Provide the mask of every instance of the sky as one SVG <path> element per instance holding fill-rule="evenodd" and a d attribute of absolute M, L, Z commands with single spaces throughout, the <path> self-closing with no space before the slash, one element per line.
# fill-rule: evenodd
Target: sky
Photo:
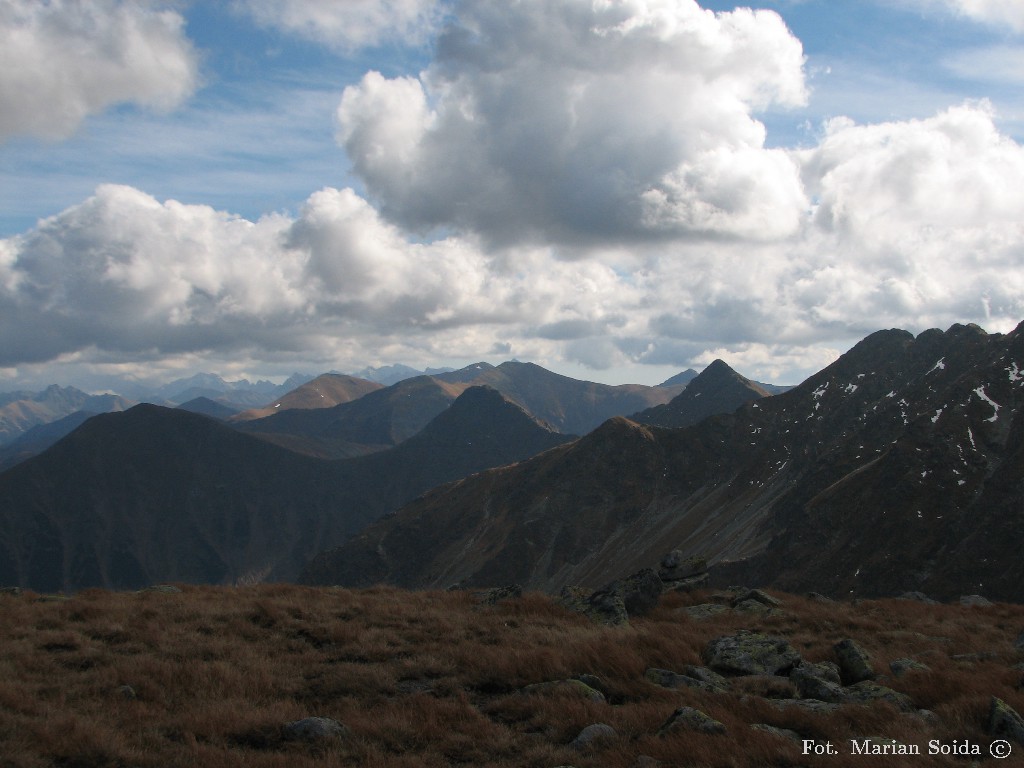
<path fill-rule="evenodd" d="M 898 327 L 914 333 L 964 322 L 1007 333 L 1024 319 L 1024 3 L 1020 0 L 764 0 L 752 8 L 716 0 L 391 0 L 0 0 L 0 391 L 69 383 L 98 392 L 123 379 L 157 383 L 202 371 L 253 379 L 402 363 L 420 368 L 519 359 L 594 382 L 652 384 L 720 357 L 749 378 L 797 384 L 875 330 Z"/>

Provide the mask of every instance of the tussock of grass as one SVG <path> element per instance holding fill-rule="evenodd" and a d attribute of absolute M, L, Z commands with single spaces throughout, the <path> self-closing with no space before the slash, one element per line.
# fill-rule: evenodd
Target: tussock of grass
<path fill-rule="evenodd" d="M 925 746 L 930 739 L 990 742 L 984 728 L 992 695 L 1024 712 L 1019 652 L 1013 644 L 1024 625 L 1024 606 L 935 606 L 896 600 L 826 603 L 782 594 L 783 612 L 762 616 L 727 612 L 698 622 L 681 611 L 684 606 L 714 599 L 711 593 L 665 596 L 653 614 L 616 629 L 597 625 L 537 593 L 489 607 L 479 605 L 466 593 L 257 585 L 232 588 L 182 586 L 182 593 L 111 593 L 92 589 L 65 601 L 41 602 L 32 595 L 0 595 L 0 768 L 112 768 L 172 766 L 299 768 L 316 765 L 409 766 L 632 766 L 640 754 L 677 766 L 863 766 L 865 757 L 847 754 L 849 740 L 875 736 Z M 679 670 L 701 663 L 701 651 L 714 637 L 748 628 L 784 637 L 809 661 L 833 660 L 832 645 L 850 636 L 869 652 L 882 683 L 911 696 L 918 707 L 936 713 L 933 721 L 884 705 L 846 705 L 824 716 L 774 702 L 793 690 L 783 678 L 737 679 L 727 693 L 661 688 L 643 677 L 649 667 Z M 284 724 L 309 716 L 333 717 L 349 727 L 348 738 L 314 745 L 285 738 Z M 726 725 L 728 736 L 680 731 L 657 735 L 671 713 L 683 705 L 697 708 Z M 749 728 L 762 722 L 839 746 L 841 754 L 824 761 L 802 755 L 799 744 Z M 595 675 L 607 701 L 592 701 L 569 685 L 526 696 L 520 689 L 532 683 L 576 678 Z M 587 753 L 568 746 L 585 726 L 599 722 L 612 726 L 619 736 Z M 897 678 L 889 673 L 889 661 L 909 657 L 929 666 Z M 915 766 L 962 765 L 952 757 L 921 756 Z M 904 765 L 907 758 L 876 758 L 871 765 Z"/>

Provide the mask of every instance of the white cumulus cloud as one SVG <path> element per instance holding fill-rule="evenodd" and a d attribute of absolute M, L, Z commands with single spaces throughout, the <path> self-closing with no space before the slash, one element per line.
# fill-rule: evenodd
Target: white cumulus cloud
<path fill-rule="evenodd" d="M 251 16 L 261 26 L 272 27 L 344 50 L 375 45 L 387 40 L 421 42 L 426 39 L 439 21 L 442 11 L 440 0 L 235 0 L 234 6 Z"/>
<path fill-rule="evenodd" d="M 160 110 L 172 109 L 193 93 L 197 85 L 198 65 L 197 54 L 185 36 L 183 16 L 148 0 L 125 2 L 117 0 L 0 0 L 0 142 L 20 134 L 59 140 L 72 134 L 85 117 L 125 101 Z"/>
<path fill-rule="evenodd" d="M 386 217 L 414 231 L 452 226 L 504 244 L 531 236 L 553 242 L 725 235 L 773 239 L 794 231 L 805 204 L 796 166 L 784 152 L 765 148 L 765 128 L 754 115 L 759 110 L 797 106 L 806 101 L 802 47 L 776 13 L 743 9 L 716 15 L 691 0 L 611 2 L 522 0 L 516 3 L 483 0 L 458 5 L 458 15 L 440 33 L 433 62 L 421 76 L 388 79 L 373 71 L 345 91 L 338 110 L 338 138 Z"/>

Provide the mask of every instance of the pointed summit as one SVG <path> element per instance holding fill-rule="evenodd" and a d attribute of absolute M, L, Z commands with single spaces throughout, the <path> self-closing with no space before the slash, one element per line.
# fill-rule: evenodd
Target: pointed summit
<path fill-rule="evenodd" d="M 637 423 L 676 428 L 693 425 L 712 415 L 733 412 L 742 405 L 770 394 L 764 387 L 742 376 L 721 359 L 716 359 L 691 381 L 685 390 L 667 404 L 645 410 L 632 417 Z"/>

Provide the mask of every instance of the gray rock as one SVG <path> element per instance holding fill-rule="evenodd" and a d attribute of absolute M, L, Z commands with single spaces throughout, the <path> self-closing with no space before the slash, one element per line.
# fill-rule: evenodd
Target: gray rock
<path fill-rule="evenodd" d="M 617 737 L 617 732 L 609 725 L 602 723 L 597 723 L 586 726 L 570 744 L 574 749 L 582 751 L 587 750 L 593 750 L 603 742 L 607 742 Z"/>
<path fill-rule="evenodd" d="M 725 690 L 724 686 L 711 684 L 695 678 L 668 670 L 657 668 L 649 668 L 644 675 L 647 680 L 659 686 L 672 689 L 691 688 L 713 692 Z"/>
<path fill-rule="evenodd" d="M 753 614 L 759 614 L 766 615 L 775 611 L 774 609 L 756 600 L 743 600 L 733 605 L 733 610 L 740 613 Z"/>
<path fill-rule="evenodd" d="M 0 594 L 6 595 L 17 596 L 21 596 L 23 592 L 22 588 L 14 586 L 16 587 L 0 587 Z"/>
<path fill-rule="evenodd" d="M 875 678 L 875 673 L 871 664 L 869 654 L 851 639 L 844 639 L 834 646 L 843 682 L 848 685 Z"/>
<path fill-rule="evenodd" d="M 680 609 L 679 611 L 696 620 L 704 620 L 728 611 L 730 610 L 728 606 L 712 603 L 707 603 Z"/>
<path fill-rule="evenodd" d="M 663 582 L 653 569 L 644 569 L 618 582 L 614 582 L 605 589 L 611 589 L 621 596 L 626 611 L 629 616 L 644 616 L 651 612 L 656 606 L 664 589 Z"/>
<path fill-rule="evenodd" d="M 522 596 L 523 589 L 521 585 L 513 584 L 481 591 L 474 592 L 473 596 L 479 604 L 493 605 L 505 600 L 518 598 Z"/>
<path fill-rule="evenodd" d="M 674 550 L 662 557 L 658 573 L 663 581 L 679 581 L 704 574 L 709 570 L 706 558 L 699 556 L 685 557 L 680 550 Z"/>
<path fill-rule="evenodd" d="M 747 631 L 742 631 L 734 635 L 720 637 L 710 642 L 704 650 L 702 657 L 707 666 L 720 673 L 728 675 L 752 675 L 759 674 L 776 675 L 787 673 L 802 661 L 799 654 L 785 639 Z"/>
<path fill-rule="evenodd" d="M 622 598 L 616 594 L 602 591 L 593 593 L 579 586 L 567 586 L 562 589 L 559 598 L 559 603 L 568 609 L 581 613 L 597 623 L 613 626 L 628 624 L 628 615 Z"/>
<path fill-rule="evenodd" d="M 870 680 L 865 680 L 845 688 L 845 694 L 848 701 L 867 704 L 882 701 L 891 704 L 902 712 L 917 711 L 911 697 Z"/>
<path fill-rule="evenodd" d="M 702 667 L 691 665 L 686 665 L 683 669 L 683 674 L 691 678 L 695 679 L 713 686 L 724 688 L 728 687 L 728 680 L 721 675 L 706 667 Z"/>
<path fill-rule="evenodd" d="M 834 603 L 835 601 L 831 598 L 827 596 L 817 592 L 810 592 L 807 594 L 807 598 L 815 602 Z"/>
<path fill-rule="evenodd" d="M 591 688 L 601 693 L 606 697 L 609 695 L 609 691 L 603 680 L 598 676 L 590 674 L 581 674 L 576 677 L 576 679 Z"/>
<path fill-rule="evenodd" d="M 117 690 L 120 695 L 127 700 L 137 700 L 137 694 L 133 687 L 129 685 L 121 685 Z"/>
<path fill-rule="evenodd" d="M 724 734 L 726 730 L 725 725 L 693 707 L 683 707 L 674 711 L 658 732 L 658 736 L 663 736 L 672 731 L 679 729 L 683 729 L 712 734 Z"/>
<path fill-rule="evenodd" d="M 751 724 L 751 729 L 771 734 L 778 737 L 800 743 L 802 738 L 798 733 L 792 730 L 780 728 L 766 724 Z"/>
<path fill-rule="evenodd" d="M 781 601 L 759 589 L 751 589 L 736 597 L 733 602 L 734 606 L 738 606 L 739 604 L 747 601 L 751 601 L 759 603 L 769 608 L 777 608 L 783 605 Z"/>
<path fill-rule="evenodd" d="M 989 734 L 996 737 L 1011 740 L 1020 745 L 1024 745 L 1024 719 L 1011 707 L 1007 703 L 994 696 L 991 701 L 988 728 Z"/>
<path fill-rule="evenodd" d="M 901 677 L 909 672 L 916 671 L 929 671 L 929 667 L 915 660 L 907 658 L 900 658 L 890 662 L 890 669 L 896 677 Z"/>
<path fill-rule="evenodd" d="M 1024 630 L 1018 636 L 1015 642 L 1015 650 L 1024 650 Z"/>
<path fill-rule="evenodd" d="M 558 600 L 566 607 L 584 614 L 599 623 L 610 625 L 626 625 L 630 616 L 643 616 L 650 612 L 656 605 L 664 589 L 664 585 L 656 572 L 651 569 L 644 569 L 624 579 L 617 580 L 592 593 L 578 587 L 564 587 Z"/>
<path fill-rule="evenodd" d="M 681 579 L 667 580 L 663 579 L 666 591 L 685 592 L 689 592 L 704 588 L 710 583 L 710 573 L 704 573 Z"/>
<path fill-rule="evenodd" d="M 991 601 L 980 595 L 966 595 L 960 597 L 960 604 L 964 606 L 983 607 L 988 607 L 994 605 Z"/>
<path fill-rule="evenodd" d="M 284 736 L 288 739 L 312 742 L 319 742 L 340 739 L 348 735 L 348 728 L 336 720 L 324 717 L 310 717 L 289 723 L 284 726 Z"/>
<path fill-rule="evenodd" d="M 790 680 L 796 688 L 801 698 L 834 703 L 840 703 L 846 700 L 846 694 L 838 679 L 837 670 L 823 665 L 815 665 L 804 663 L 794 668 L 790 674 Z"/>

